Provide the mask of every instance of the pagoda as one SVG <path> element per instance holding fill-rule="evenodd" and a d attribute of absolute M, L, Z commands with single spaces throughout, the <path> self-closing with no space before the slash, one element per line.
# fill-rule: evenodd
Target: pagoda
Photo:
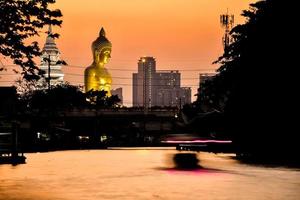
<path fill-rule="evenodd" d="M 52 34 L 52 29 L 50 24 L 48 31 L 48 36 L 47 36 L 45 44 L 42 51 L 40 69 L 44 72 L 44 76 L 46 80 L 49 78 L 49 71 L 50 73 L 50 85 L 52 86 L 63 83 L 64 75 L 61 64 L 57 62 L 60 61 L 60 52 L 57 47 L 53 37 Z M 49 62 L 50 60 L 50 64 L 49 66 Z"/>

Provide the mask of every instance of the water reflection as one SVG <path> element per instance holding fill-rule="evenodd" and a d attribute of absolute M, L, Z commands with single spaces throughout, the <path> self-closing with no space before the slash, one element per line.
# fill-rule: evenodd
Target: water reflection
<path fill-rule="evenodd" d="M 132 149 L 77 151 L 65 151 L 34 154 L 27 154 L 27 164 L 13 167 L 9 165 L 0 165 L 0 200 L 46 200 L 51 199 L 68 200 L 129 199 L 225 199 L 299 199 L 300 193 L 300 170 L 285 168 L 266 168 L 261 166 L 243 165 L 232 159 L 227 155 L 220 155 L 201 153 L 196 155 L 200 162 L 200 168 L 189 170 L 180 170 L 171 162 L 173 156 L 178 152 L 174 150 L 144 149 Z"/>

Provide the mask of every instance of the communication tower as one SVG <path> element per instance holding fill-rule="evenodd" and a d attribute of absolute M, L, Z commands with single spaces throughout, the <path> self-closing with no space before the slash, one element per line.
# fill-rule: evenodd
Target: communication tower
<path fill-rule="evenodd" d="M 224 14 L 220 15 L 220 23 L 223 29 L 224 27 L 225 31 L 224 35 L 222 39 L 223 49 L 224 47 L 224 53 L 226 54 L 228 52 L 228 48 L 232 41 L 232 39 L 230 35 L 230 32 L 234 24 L 234 15 L 230 14 L 228 14 L 228 9 L 226 14 Z"/>

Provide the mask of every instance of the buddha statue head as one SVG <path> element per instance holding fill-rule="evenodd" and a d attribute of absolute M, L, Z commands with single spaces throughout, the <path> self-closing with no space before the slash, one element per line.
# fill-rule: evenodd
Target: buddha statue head
<path fill-rule="evenodd" d="M 99 33 L 99 37 L 93 42 L 91 47 L 92 49 L 93 56 L 94 62 L 96 65 L 97 66 L 104 66 L 104 64 L 108 63 L 110 57 L 112 44 L 111 43 L 106 37 L 105 34 L 104 28 L 101 28 L 101 29 Z"/>

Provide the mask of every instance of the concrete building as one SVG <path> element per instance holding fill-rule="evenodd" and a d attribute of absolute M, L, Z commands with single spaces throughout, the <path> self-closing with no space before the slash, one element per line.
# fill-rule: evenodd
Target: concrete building
<path fill-rule="evenodd" d="M 191 93 L 192 95 L 191 87 L 181 87 L 180 94 L 180 105 L 181 107 L 186 104 L 190 104 L 191 102 Z"/>
<path fill-rule="evenodd" d="M 42 51 L 40 69 L 44 71 L 45 75 L 44 73 L 45 78 L 41 80 L 41 82 L 46 80 L 47 83 L 49 71 L 50 71 L 50 85 L 56 85 L 62 83 L 63 83 L 64 77 L 64 73 L 63 73 L 61 68 L 62 68 L 61 64 L 58 64 L 58 61 L 60 61 L 60 53 L 57 47 L 53 37 L 51 36 L 52 32 L 52 30 L 51 26 L 49 26 L 48 35 L 46 39 L 46 41 Z M 50 62 L 50 69 L 49 66 L 49 60 Z"/>
<path fill-rule="evenodd" d="M 180 88 L 180 79 L 181 74 L 177 71 L 166 71 L 164 70 L 156 71 L 156 60 L 152 57 L 141 57 L 138 62 L 138 73 L 133 73 L 133 107 L 142 107 L 145 105 L 146 107 L 161 106 L 166 106 L 179 107 L 185 104 L 191 102 L 191 88 Z"/>
<path fill-rule="evenodd" d="M 156 63 L 155 58 L 151 57 L 141 57 L 138 61 L 138 73 L 133 73 L 133 106 L 138 106 L 136 107 L 143 106 L 149 107 L 153 106 L 152 101 L 154 95 L 155 95 L 154 91 L 153 82 L 155 77 L 156 69 Z"/>
<path fill-rule="evenodd" d="M 165 71 L 159 70 L 155 75 L 155 87 L 156 95 L 153 99 L 153 104 L 157 106 L 172 106 L 174 107 L 179 105 L 180 93 L 180 73 L 177 71 Z"/>

